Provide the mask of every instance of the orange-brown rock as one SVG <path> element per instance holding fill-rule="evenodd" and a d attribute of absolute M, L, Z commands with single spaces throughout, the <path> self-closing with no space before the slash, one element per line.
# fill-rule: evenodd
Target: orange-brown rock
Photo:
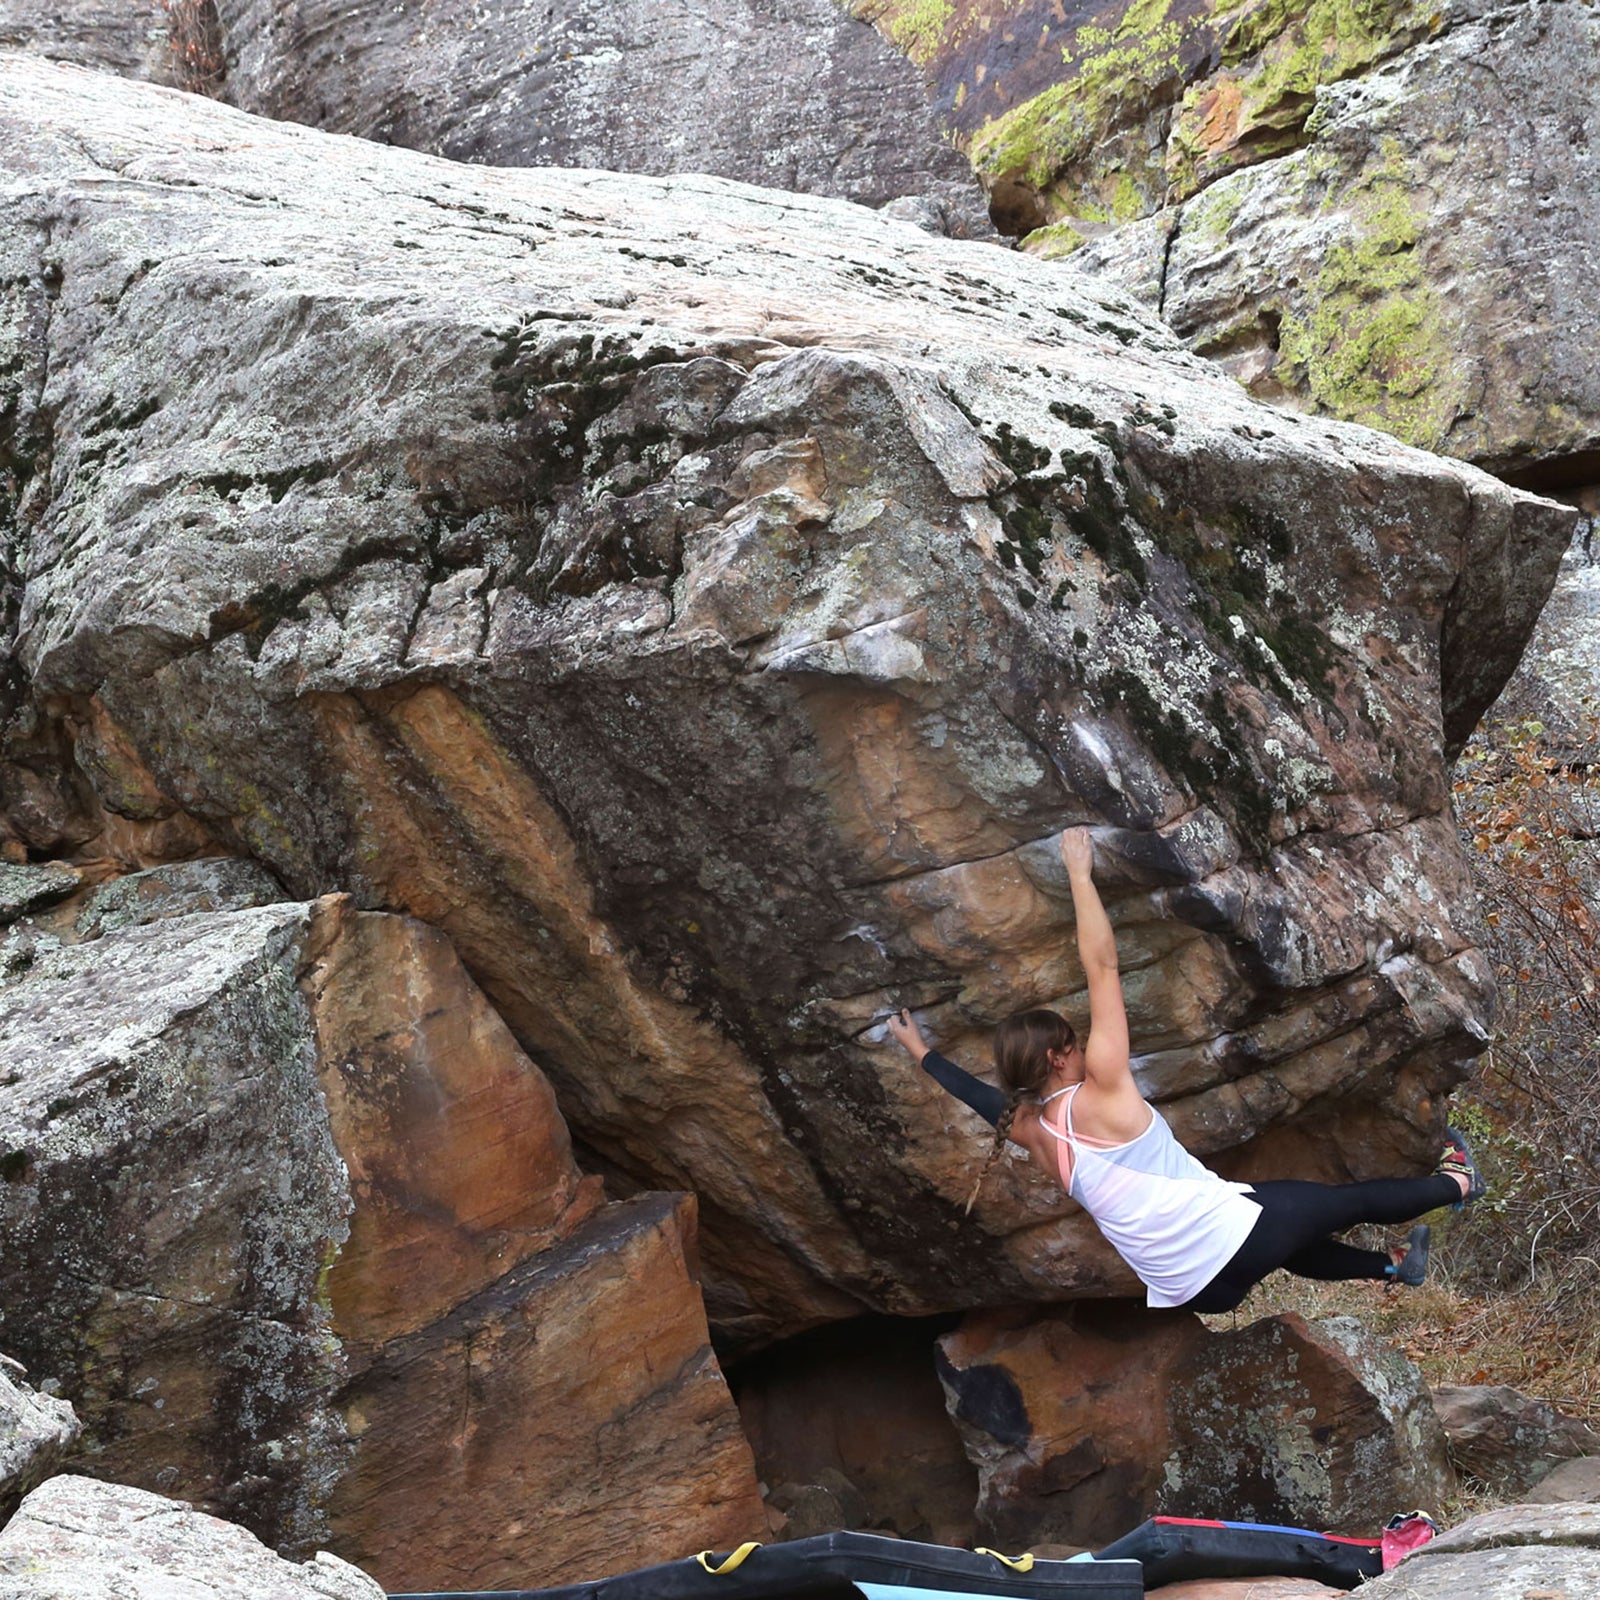
<path fill-rule="evenodd" d="M 344 897 L 172 914 L 184 894 L 213 896 L 228 877 L 212 862 L 144 874 L 141 894 L 114 883 L 51 910 L 52 928 L 9 930 L 17 969 L 0 989 L 0 1036 L 9 1074 L 0 1102 L 0 1330 L 9 1346 L 75 1403 L 85 1427 L 79 1458 L 100 1475 L 176 1493 L 241 1520 L 280 1547 L 353 1549 L 394 1587 L 442 1588 L 562 1575 L 564 1560 L 644 1565 L 666 1545 L 701 1546 L 766 1526 L 750 1456 L 708 1338 L 695 1267 L 692 1200 L 658 1195 L 602 1206 L 599 1179 L 580 1175 L 551 1088 L 468 977 L 444 934 L 405 917 L 356 911 Z M 528 1507 L 560 1499 L 559 1537 Z"/>
<path fill-rule="evenodd" d="M 1442 1434 L 1416 1370 L 1347 1317 L 1311 1324 L 1294 1315 L 1264 1319 L 1237 1331 L 1213 1332 L 1189 1313 L 1152 1313 L 1108 1305 L 1068 1307 L 1034 1318 L 1024 1314 L 976 1313 L 941 1341 L 941 1371 L 950 1407 L 980 1475 L 979 1517 L 987 1534 L 1012 1545 L 1051 1539 L 1100 1547 L 1152 1515 L 1213 1517 L 1371 1535 L 1398 1507 L 1439 1505 L 1452 1482 Z"/>
<path fill-rule="evenodd" d="M 798 1494 L 815 1485 L 857 1516 L 831 1525 L 877 1529 L 928 1542 L 969 1547 L 976 1532 L 977 1476 L 948 1413 L 935 1368 L 935 1330 L 923 1322 L 862 1318 L 813 1331 L 730 1370 L 729 1379 L 762 1481 L 774 1491 L 787 1487 Z M 829 1531 L 807 1524 L 805 1533 Z"/>
<path fill-rule="evenodd" d="M 393 1590 L 541 1587 L 606 1575 L 770 1535 L 747 1444 L 711 1346 L 692 1266 L 694 1211 L 688 1197 L 650 1196 L 605 1207 L 560 1245 L 535 1256 L 438 1321 L 392 1341 L 340 1395 L 341 1414 L 354 1441 L 352 1467 L 333 1491 L 328 1508 L 333 1546 Z"/>
<path fill-rule="evenodd" d="M 347 1345 L 370 1348 L 423 1328 L 571 1232 L 602 1203 L 600 1179 L 581 1177 L 572 1159 L 570 1138 L 550 1088 L 462 968 L 445 934 L 405 918 L 356 912 L 336 900 L 314 922 L 301 983 L 310 1001 L 318 1065 L 332 1139 L 348 1172 L 351 1200 L 349 1232 L 327 1274 L 327 1292 L 334 1328 Z"/>
<path fill-rule="evenodd" d="M 1050 1541 L 1097 1549 L 1153 1515 L 1170 1446 L 1169 1395 L 1174 1367 L 1209 1338 L 1203 1322 L 1188 1312 L 1147 1312 L 1122 1301 L 1059 1308 L 1045 1313 L 987 1312 L 969 1314 L 959 1329 L 941 1338 L 939 1371 L 952 1415 L 979 1474 L 978 1514 L 982 1533 L 1006 1549 Z"/>

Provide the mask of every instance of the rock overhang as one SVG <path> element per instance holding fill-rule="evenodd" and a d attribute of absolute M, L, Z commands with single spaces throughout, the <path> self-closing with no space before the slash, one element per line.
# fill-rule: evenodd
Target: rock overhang
<path fill-rule="evenodd" d="M 733 1338 L 761 1338 L 867 1304 L 908 1311 L 1122 1286 L 1070 1208 L 1009 1165 L 963 1230 L 973 1153 L 964 1116 L 887 1059 L 874 1026 L 892 1002 L 922 1005 L 952 1047 L 979 1051 L 986 1026 L 1017 1003 L 1074 1003 L 1080 986 L 1051 839 L 1067 823 L 1094 822 L 1125 957 L 1141 1072 L 1195 1146 L 1245 1169 L 1312 1148 L 1306 1128 L 1331 1115 L 1370 1135 L 1363 1160 L 1421 1160 L 1444 1092 L 1481 1044 L 1492 986 L 1471 941 L 1470 889 L 1449 824 L 1444 764 L 1534 619 L 1497 616 L 1497 571 L 1558 559 L 1566 512 L 1360 428 L 1283 416 L 1256 404 L 1146 314 L 1055 264 L 927 236 L 854 207 L 708 179 L 475 169 L 256 120 L 160 91 L 14 60 L 0 69 L 12 171 L 3 237 L 18 361 L 11 422 L 49 415 L 49 463 L 25 487 L 19 653 L 38 709 L 98 705 L 157 792 L 305 894 L 340 888 L 442 925 L 555 1084 L 586 1153 L 619 1176 L 700 1193 L 713 1309 Z"/>

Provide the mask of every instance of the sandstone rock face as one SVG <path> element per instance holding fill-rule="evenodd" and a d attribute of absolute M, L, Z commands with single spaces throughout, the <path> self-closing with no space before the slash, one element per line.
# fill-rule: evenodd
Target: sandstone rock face
<path fill-rule="evenodd" d="M 1566 541 L 1571 513 L 1359 429 L 1271 414 L 1116 296 L 1086 292 L 1057 265 L 929 236 L 840 203 L 759 193 L 720 181 L 470 170 L 247 118 L 219 106 L 14 58 L 0 66 L 9 443 L 19 572 L 8 769 L 28 777 L 6 826 L 33 851 L 137 863 L 180 821 L 307 897 L 335 888 L 442 928 L 557 1092 L 586 1160 L 630 1187 L 694 1189 L 701 1207 L 710 1309 L 732 1346 L 872 1308 L 904 1313 L 1125 1291 L 1130 1281 L 1047 1179 L 1010 1159 L 964 1221 L 982 1128 L 905 1063 L 874 1027 L 891 1003 L 915 1004 L 947 1049 L 981 1066 L 988 1027 L 1023 1002 L 1082 1006 L 1055 840 L 1063 825 L 1091 822 L 1122 950 L 1140 1079 L 1190 1145 L 1241 1174 L 1391 1171 L 1429 1161 L 1440 1097 L 1481 1046 L 1489 1001 L 1442 766 L 1511 667 Z"/>
<path fill-rule="evenodd" d="M 1521 1495 L 1545 1478 L 1556 1463 L 1593 1452 L 1600 1447 L 1600 1436 L 1578 1418 L 1563 1415 L 1551 1405 L 1504 1385 L 1481 1386 L 1443 1386 L 1433 1392 L 1436 1412 L 1447 1437 L 1452 1458 L 1457 1465 L 1507 1495 Z"/>
<path fill-rule="evenodd" d="M 704 1315 L 692 1291 L 693 1207 L 689 1198 L 654 1195 L 603 1208 L 558 1247 L 531 1258 L 441 1320 L 386 1345 L 340 1398 L 346 1427 L 356 1439 L 354 1467 L 333 1491 L 329 1511 L 334 1544 L 393 1590 L 412 1587 L 475 1590 L 549 1585 L 610 1575 L 708 1547 L 726 1549 L 769 1534 L 747 1443 L 709 1343 Z"/>
<path fill-rule="evenodd" d="M 332 1541 L 393 1587 L 469 1588 L 557 1579 L 574 1559 L 619 1570 L 648 1562 L 662 1542 L 735 1542 L 764 1527 L 749 1450 L 713 1355 L 694 1278 L 692 1201 L 660 1195 L 602 1207 L 598 1178 L 580 1176 L 550 1088 L 464 973 L 443 934 L 397 916 L 356 912 L 342 899 L 166 917 L 157 898 L 152 921 L 72 943 L 42 941 L 0 991 L 6 1086 L 0 1097 L 0 1336 L 76 1401 L 86 1429 L 81 1457 L 103 1476 L 171 1489 L 238 1518 L 278 1545 L 301 1550 Z M 561 1506 L 554 1524 L 528 1516 L 529 1505 Z M 120 903 L 138 908 L 148 875 Z"/>
<path fill-rule="evenodd" d="M 224 1600 L 382 1600 L 384 1590 L 357 1568 L 323 1551 L 303 1564 L 284 1560 L 243 1529 L 168 1498 L 138 1489 L 62 1475 L 36 1489 L 0 1534 L 0 1581 L 8 1600 L 121 1600 L 130 1594 Z"/>
<path fill-rule="evenodd" d="M 51 1395 L 39 1393 L 24 1381 L 20 1365 L 0 1356 L 0 1524 L 14 1512 L 23 1495 L 55 1469 L 82 1429 L 69 1403 Z"/>
<path fill-rule="evenodd" d="M 979 1474 L 978 1516 L 983 1536 L 1006 1548 L 1050 1542 L 1097 1548 L 1126 1533 L 1153 1513 L 1169 1442 L 1168 1396 L 1174 1371 L 1186 1354 L 1209 1338 L 1204 1324 L 1188 1313 L 1142 1313 L 1116 1303 L 1059 1308 L 1034 1317 L 1014 1312 L 976 1312 L 940 1341 L 940 1373 L 950 1410 Z"/>
<path fill-rule="evenodd" d="M 785 1538 L 830 1530 L 814 1524 L 839 1514 L 830 1527 L 882 1529 L 925 1542 L 970 1546 L 976 1534 L 977 1477 L 949 1415 L 935 1368 L 935 1333 L 925 1324 L 856 1318 L 797 1339 L 730 1372 L 729 1379 L 762 1481 L 770 1487 L 768 1501 L 789 1518 Z"/>
<path fill-rule="evenodd" d="M 1442 1435 L 1418 1373 L 1349 1318 L 1308 1325 L 1296 1315 L 1267 1319 L 1233 1332 L 1213 1333 L 1187 1313 L 1149 1314 L 1135 1323 L 1113 1306 L 1067 1308 L 1030 1319 L 1014 1314 L 978 1313 L 942 1342 L 941 1372 L 951 1409 L 980 1475 L 979 1517 L 986 1534 L 1015 1545 L 1050 1539 L 1101 1547 L 1151 1515 L 1208 1516 L 1370 1534 L 1402 1505 L 1439 1503 L 1451 1482 Z"/>

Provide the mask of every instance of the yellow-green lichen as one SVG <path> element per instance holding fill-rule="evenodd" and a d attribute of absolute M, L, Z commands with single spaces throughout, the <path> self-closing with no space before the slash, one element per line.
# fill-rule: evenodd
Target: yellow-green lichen
<path fill-rule="evenodd" d="M 1450 344 L 1442 301 L 1426 280 L 1416 249 L 1420 238 L 1417 200 L 1398 145 L 1386 141 L 1382 164 L 1351 188 L 1348 237 L 1328 249 L 1302 306 L 1283 314 L 1275 375 L 1287 386 L 1307 394 L 1323 412 L 1385 429 L 1408 442 L 1430 448 L 1440 441 L 1455 410 L 1449 371 Z"/>
<path fill-rule="evenodd" d="M 955 11 L 954 0 L 894 0 L 882 13 L 881 27 L 893 43 L 918 65 L 926 65 L 935 58 Z"/>
<path fill-rule="evenodd" d="M 1076 162 L 1091 161 L 1109 129 L 1129 121 L 1124 109 L 1133 107 L 1135 121 L 1153 98 L 1152 92 L 1181 72 L 1179 53 L 1187 27 L 1168 15 L 1171 0 L 1136 0 L 1114 29 L 1092 24 L 1076 28 L 1062 47 L 1062 62 L 1071 75 L 980 128 L 973 136 L 968 155 L 986 181 L 1017 180 L 1043 191 Z"/>
<path fill-rule="evenodd" d="M 1188 197 L 1221 173 L 1279 154 L 1301 142 L 1303 125 L 1319 87 L 1353 76 L 1438 27 L 1438 15 L 1420 0 L 1269 0 L 1243 9 L 1223 38 L 1220 50 L 1222 71 L 1187 87 L 1175 118 L 1166 163 L 1175 198 Z"/>
<path fill-rule="evenodd" d="M 1030 232 L 1020 241 L 1019 249 L 1046 259 L 1058 259 L 1068 255 L 1083 245 L 1087 236 L 1070 220 L 1050 224 Z"/>

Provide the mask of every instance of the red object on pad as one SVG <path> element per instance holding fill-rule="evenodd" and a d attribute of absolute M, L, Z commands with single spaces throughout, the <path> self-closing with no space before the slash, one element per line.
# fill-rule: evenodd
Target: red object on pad
<path fill-rule="evenodd" d="M 1386 1526 L 1381 1537 L 1382 1568 L 1386 1572 L 1391 1570 L 1410 1554 L 1432 1540 L 1437 1530 L 1432 1520 L 1420 1510 L 1394 1516 Z"/>

